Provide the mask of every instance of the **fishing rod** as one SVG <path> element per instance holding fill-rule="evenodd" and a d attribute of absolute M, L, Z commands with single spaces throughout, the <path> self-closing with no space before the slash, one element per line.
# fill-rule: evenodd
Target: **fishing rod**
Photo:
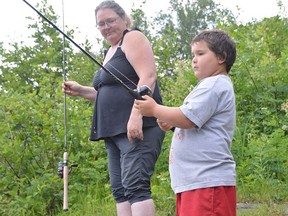
<path fill-rule="evenodd" d="M 63 165 L 63 209 L 64 211 L 68 211 L 68 178 L 69 173 L 68 168 L 68 161 L 67 142 L 67 110 L 66 105 L 67 101 L 66 99 L 67 97 L 65 93 L 64 95 L 64 141 Z M 65 38 L 63 35 L 63 39 L 62 60 L 63 80 L 65 82 L 67 77 L 66 74 L 65 54 Z M 64 0 L 62 0 L 62 27 L 64 33 L 65 31 L 64 10 Z"/>
<path fill-rule="evenodd" d="M 64 94 L 64 142 L 64 146 L 63 161 L 58 163 L 58 174 L 60 178 L 63 178 L 63 209 L 64 211 L 68 211 L 68 184 L 69 172 L 68 161 L 67 142 L 67 108 L 66 104 L 67 102 L 66 98 L 67 98 L 66 94 Z M 65 38 L 63 35 L 62 41 L 63 39 L 62 60 L 63 82 L 64 81 L 65 82 L 67 77 L 66 74 L 65 54 Z M 65 31 L 64 10 L 64 0 L 62 0 L 62 27 L 64 33 Z"/>
<path fill-rule="evenodd" d="M 145 95 L 147 95 L 152 96 L 152 92 L 150 88 L 146 85 L 141 86 L 139 90 L 139 91 L 136 89 L 132 89 L 128 87 L 125 83 L 114 74 L 106 68 L 100 63 L 89 53 L 80 46 L 72 39 L 59 28 L 51 21 L 47 18 L 39 11 L 29 3 L 25 0 L 22 0 L 31 8 L 46 21 L 51 25 L 67 39 L 72 43 L 79 49 L 88 57 L 95 63 L 99 66 L 106 72 L 112 76 L 114 78 L 125 88 L 126 88 L 132 97 L 137 100 L 143 100 L 142 96 Z"/>
<path fill-rule="evenodd" d="M 152 92 L 150 88 L 149 87 L 145 85 L 140 87 L 139 91 L 136 89 L 132 89 L 128 87 L 125 83 L 114 74 L 106 68 L 101 64 L 85 50 L 66 34 L 64 32 L 64 16 L 63 19 L 63 31 L 47 18 L 39 11 L 28 2 L 25 0 L 23 0 L 25 3 L 53 27 L 55 29 L 62 34 L 63 38 L 63 43 L 65 43 L 65 38 L 69 40 L 72 43 L 79 49 L 88 57 L 95 63 L 99 66 L 106 72 L 109 74 L 125 88 L 127 89 L 131 96 L 135 99 L 139 100 L 143 100 L 142 96 L 147 95 L 152 96 Z M 73 167 L 77 167 L 79 165 L 74 163 L 69 167 L 68 164 L 68 154 L 66 146 L 66 95 L 64 95 L 64 148 L 63 161 L 58 162 L 58 176 L 63 179 L 64 186 L 63 197 L 63 209 L 64 211 L 68 211 L 68 177 L 71 172 Z M 64 81 L 66 81 L 65 61 L 64 56 L 64 50 L 63 53 L 63 63 Z M 62 7 L 64 7 L 63 2 L 62 3 Z"/>

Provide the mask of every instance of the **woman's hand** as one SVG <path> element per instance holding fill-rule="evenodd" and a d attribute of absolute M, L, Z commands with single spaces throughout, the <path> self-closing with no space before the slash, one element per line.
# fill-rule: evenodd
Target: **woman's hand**
<path fill-rule="evenodd" d="M 80 84 L 74 81 L 67 81 L 62 83 L 62 92 L 68 95 L 73 96 L 80 96 L 80 92 L 81 86 Z"/>
<path fill-rule="evenodd" d="M 139 140 L 143 140 L 143 131 L 142 129 L 143 125 L 143 121 L 142 119 L 143 117 L 137 109 L 133 108 L 132 109 L 131 113 L 127 126 L 127 136 L 130 143 L 132 143 L 134 139 Z"/>
<path fill-rule="evenodd" d="M 79 96 L 93 102 L 94 101 L 96 100 L 96 95 L 97 93 L 94 87 L 80 85 L 80 84 L 74 81 L 67 81 L 62 83 L 62 92 L 70 96 Z"/>

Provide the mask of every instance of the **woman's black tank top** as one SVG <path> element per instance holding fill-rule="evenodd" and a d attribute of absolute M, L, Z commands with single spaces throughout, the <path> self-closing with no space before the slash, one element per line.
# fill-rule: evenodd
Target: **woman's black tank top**
<path fill-rule="evenodd" d="M 134 102 L 134 98 L 129 94 L 128 90 L 124 87 L 113 77 L 101 68 L 96 74 L 93 81 L 94 88 L 97 90 L 97 95 L 95 103 L 90 136 L 90 140 L 94 141 L 102 139 L 106 137 L 111 137 L 123 133 L 127 133 L 127 125 Z M 121 48 L 121 45 L 124 37 L 128 30 L 123 33 L 123 37 L 114 55 L 105 65 L 106 68 L 116 76 L 131 89 L 135 89 L 139 79 L 134 69 L 127 59 Z M 143 127 L 148 127 L 157 126 L 156 118 L 152 117 L 143 117 Z M 158 84 L 157 82 L 153 93 L 153 97 L 157 103 L 161 104 L 162 100 Z"/>

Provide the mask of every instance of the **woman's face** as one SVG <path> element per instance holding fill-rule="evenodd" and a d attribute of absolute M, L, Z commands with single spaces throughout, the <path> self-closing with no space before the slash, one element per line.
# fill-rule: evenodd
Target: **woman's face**
<path fill-rule="evenodd" d="M 100 31 L 102 35 L 107 41 L 107 42 L 113 46 L 114 45 L 118 44 L 123 35 L 123 32 L 126 28 L 126 21 L 111 9 L 107 8 L 103 9 L 101 9 L 97 12 L 96 16 L 96 20 L 97 26 Z"/>

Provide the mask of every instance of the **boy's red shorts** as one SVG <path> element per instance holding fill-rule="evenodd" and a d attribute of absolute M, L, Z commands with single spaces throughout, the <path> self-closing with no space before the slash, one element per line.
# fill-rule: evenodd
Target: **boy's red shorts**
<path fill-rule="evenodd" d="M 220 186 L 216 187 L 200 189 L 183 192 L 176 195 L 176 215 L 179 216 L 236 216 L 236 186 Z"/>

